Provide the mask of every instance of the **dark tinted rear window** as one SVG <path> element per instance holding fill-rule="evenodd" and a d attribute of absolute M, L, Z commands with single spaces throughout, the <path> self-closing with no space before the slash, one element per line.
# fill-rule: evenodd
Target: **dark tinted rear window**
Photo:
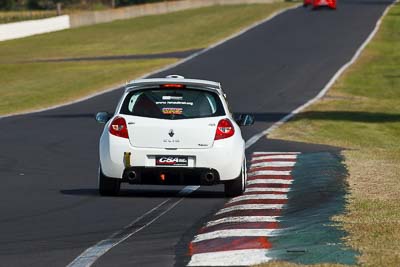
<path fill-rule="evenodd" d="M 121 112 L 123 114 L 162 119 L 186 119 L 208 117 L 223 116 L 225 113 L 221 101 L 217 94 L 203 90 L 185 89 L 164 89 L 156 88 L 137 91 L 134 91 L 128 94 L 124 101 Z"/>

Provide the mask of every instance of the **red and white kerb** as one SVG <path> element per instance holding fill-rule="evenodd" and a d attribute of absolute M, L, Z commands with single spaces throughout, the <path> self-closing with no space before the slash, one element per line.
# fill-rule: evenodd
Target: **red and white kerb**
<path fill-rule="evenodd" d="M 220 210 L 214 215 L 213 219 L 206 224 L 193 239 L 189 246 L 189 251 L 191 258 L 188 266 L 227 266 L 252 265 L 273 260 L 268 255 L 268 251 L 274 246 L 269 242 L 268 237 L 279 235 L 283 230 L 279 226 L 280 216 L 288 201 L 288 193 L 293 182 L 292 172 L 299 152 L 255 152 L 252 157 L 250 169 L 248 173 L 248 179 L 245 193 L 241 196 L 233 198 Z"/>

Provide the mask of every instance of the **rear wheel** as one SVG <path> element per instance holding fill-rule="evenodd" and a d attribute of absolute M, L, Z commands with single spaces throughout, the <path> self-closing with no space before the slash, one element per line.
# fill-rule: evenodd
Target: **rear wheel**
<path fill-rule="evenodd" d="M 242 195 L 245 190 L 245 188 L 247 177 L 246 160 L 244 160 L 241 171 L 239 175 L 236 179 L 228 181 L 225 184 L 225 195 L 228 197 L 234 197 Z"/>
<path fill-rule="evenodd" d="M 118 194 L 120 190 L 120 184 L 121 184 L 119 179 L 111 178 L 106 177 L 102 172 L 100 167 L 99 169 L 98 176 L 98 182 L 99 194 L 103 196 L 114 196 Z"/>

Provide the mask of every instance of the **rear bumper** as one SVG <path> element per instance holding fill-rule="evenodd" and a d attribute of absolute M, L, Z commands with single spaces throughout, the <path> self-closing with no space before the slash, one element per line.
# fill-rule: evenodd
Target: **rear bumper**
<path fill-rule="evenodd" d="M 168 185 L 212 185 L 220 183 L 219 174 L 217 170 L 208 168 L 180 168 L 176 167 L 172 168 L 164 167 L 129 167 L 124 170 L 122 178 L 122 182 L 126 182 L 132 184 L 145 184 Z"/>
<path fill-rule="evenodd" d="M 177 149 L 173 150 L 152 148 L 142 148 L 132 147 L 128 139 L 118 137 L 108 134 L 108 131 L 104 131 L 100 141 L 99 151 L 100 153 L 100 163 L 103 173 L 108 177 L 123 179 L 127 168 L 137 168 L 142 171 L 143 167 L 146 171 L 155 170 L 160 171 L 163 167 L 155 165 L 155 156 L 186 156 L 190 159 L 187 167 L 164 167 L 170 172 L 175 173 L 183 171 L 189 176 L 193 173 L 203 172 L 206 170 L 215 170 L 218 174 L 219 183 L 220 182 L 237 178 L 240 174 L 245 155 L 244 142 L 240 135 L 234 137 L 216 141 L 212 148 L 202 149 Z M 129 165 L 126 165 L 124 158 L 125 153 L 130 153 Z"/>

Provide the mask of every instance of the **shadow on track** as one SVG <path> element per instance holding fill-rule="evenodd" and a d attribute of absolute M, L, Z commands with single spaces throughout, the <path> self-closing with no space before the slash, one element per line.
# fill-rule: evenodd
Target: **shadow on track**
<path fill-rule="evenodd" d="M 106 197 L 100 196 L 97 189 L 93 188 L 79 188 L 81 189 L 76 189 L 60 190 L 60 193 L 65 195 L 80 196 L 108 198 L 182 198 L 179 195 L 180 190 L 170 189 L 126 189 L 122 190 L 118 196 Z M 199 189 L 184 198 L 208 198 L 206 199 L 215 198 L 225 198 L 224 191 L 210 191 Z"/>
<path fill-rule="evenodd" d="M 296 117 L 291 120 L 296 121 L 305 119 L 310 120 L 320 120 L 343 121 L 349 121 L 360 122 L 375 123 L 396 122 L 400 122 L 400 114 L 380 113 L 369 112 L 347 111 L 314 111 L 310 112 L 305 112 L 299 113 Z M 278 121 L 290 113 L 283 113 L 275 112 L 263 113 L 241 112 L 242 113 L 250 114 L 254 116 L 256 122 L 274 122 Z M 234 113 L 235 115 L 240 114 L 238 113 Z"/>
<path fill-rule="evenodd" d="M 400 121 L 400 114 L 379 113 L 367 112 L 345 111 L 316 111 L 312 112 L 308 112 L 300 113 L 297 117 L 292 120 L 297 121 L 304 119 L 311 120 L 320 120 L 341 121 L 351 121 L 356 122 L 375 123 L 398 122 Z"/>
<path fill-rule="evenodd" d="M 75 114 L 63 114 L 45 115 L 40 115 L 39 117 L 55 119 L 62 119 L 79 118 L 89 118 L 94 120 L 95 118 L 95 113 L 79 113 Z"/>

